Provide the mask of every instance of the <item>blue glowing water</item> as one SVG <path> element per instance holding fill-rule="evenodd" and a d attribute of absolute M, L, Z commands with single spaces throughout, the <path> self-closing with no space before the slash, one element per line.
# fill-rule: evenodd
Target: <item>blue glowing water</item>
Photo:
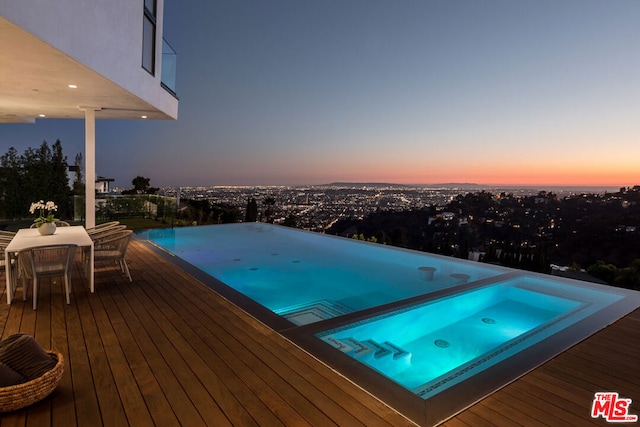
<path fill-rule="evenodd" d="M 501 269 L 486 265 L 380 245 L 259 223 L 244 223 L 147 231 L 142 235 L 159 246 L 176 255 L 278 314 L 288 315 L 294 323 L 301 324 L 333 316 L 340 313 L 356 311 L 457 285 L 463 281 L 472 281 L 504 273 Z M 429 266 L 435 269 L 433 277 L 427 277 L 420 267 Z"/>
<path fill-rule="evenodd" d="M 418 394 L 426 398 L 526 348 L 623 298 L 621 294 L 611 293 L 530 278 L 522 277 L 422 304 L 317 334 L 324 341 Z M 393 350 L 385 353 L 384 348 Z"/>

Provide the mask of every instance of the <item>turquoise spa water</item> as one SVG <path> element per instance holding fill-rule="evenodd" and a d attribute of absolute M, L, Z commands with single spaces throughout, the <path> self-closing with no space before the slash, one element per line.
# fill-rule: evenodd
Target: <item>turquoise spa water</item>
<path fill-rule="evenodd" d="M 569 327 L 630 295 L 638 300 L 637 292 L 597 286 L 472 262 L 259 223 L 234 224 L 147 231 L 140 236 L 191 264 L 298 326 L 326 322 L 333 323 L 314 335 L 345 355 L 362 363 L 425 399 Z M 418 301 L 389 312 L 373 314 L 363 320 L 336 326 L 340 316 L 411 298 Z M 437 298 L 430 295 L 445 290 L 452 295 Z"/>
<path fill-rule="evenodd" d="M 440 299 L 317 334 L 324 341 L 425 398 L 453 385 L 525 348 L 529 347 L 621 299 L 623 295 L 522 277 Z"/>

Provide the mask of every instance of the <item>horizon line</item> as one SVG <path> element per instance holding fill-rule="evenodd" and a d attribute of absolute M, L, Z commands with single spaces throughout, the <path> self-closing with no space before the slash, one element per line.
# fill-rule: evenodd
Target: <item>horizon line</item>
<path fill-rule="evenodd" d="M 614 185 L 592 184 L 507 184 L 501 183 L 497 184 L 493 183 L 486 184 L 482 183 L 454 182 L 430 183 L 405 183 L 374 181 L 335 181 L 326 183 L 286 184 L 233 184 L 185 185 L 162 185 L 161 188 L 166 188 L 209 187 L 312 187 L 333 186 L 340 185 L 345 186 L 349 185 L 354 186 L 392 186 L 415 187 L 460 187 L 497 188 L 556 188 L 573 189 L 577 188 L 596 189 L 612 189 L 631 188 L 639 186 L 639 184 L 631 185 Z M 127 188 L 130 186 L 121 186 Z"/>

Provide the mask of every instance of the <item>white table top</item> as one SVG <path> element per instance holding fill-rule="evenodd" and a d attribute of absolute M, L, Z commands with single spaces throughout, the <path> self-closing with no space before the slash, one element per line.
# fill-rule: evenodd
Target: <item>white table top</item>
<path fill-rule="evenodd" d="M 79 246 L 92 246 L 93 242 L 83 226 L 71 226 L 69 227 L 58 227 L 53 235 L 41 235 L 36 228 L 20 229 L 5 249 L 6 252 L 17 252 L 32 247 L 45 246 L 63 244 L 75 244 Z"/>

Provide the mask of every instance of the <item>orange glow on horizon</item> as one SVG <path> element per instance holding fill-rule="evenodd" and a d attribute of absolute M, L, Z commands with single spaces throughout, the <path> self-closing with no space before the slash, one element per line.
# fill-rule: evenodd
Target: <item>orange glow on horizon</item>
<path fill-rule="evenodd" d="M 624 168 L 619 165 L 615 167 L 596 166 L 588 167 L 581 165 L 565 165 L 561 168 L 554 165 L 547 164 L 536 167 L 525 167 L 514 165 L 500 168 L 480 167 L 466 169 L 462 167 L 455 170 L 447 167 L 433 168 L 416 171 L 406 170 L 401 174 L 395 174 L 391 171 L 385 171 L 384 178 L 372 180 L 368 179 L 358 179 L 355 181 L 376 181 L 409 184 L 469 183 L 481 185 L 512 185 L 535 186 L 591 186 L 622 187 L 640 185 L 640 173 L 638 169 Z M 362 175 L 370 175 L 366 173 Z"/>

